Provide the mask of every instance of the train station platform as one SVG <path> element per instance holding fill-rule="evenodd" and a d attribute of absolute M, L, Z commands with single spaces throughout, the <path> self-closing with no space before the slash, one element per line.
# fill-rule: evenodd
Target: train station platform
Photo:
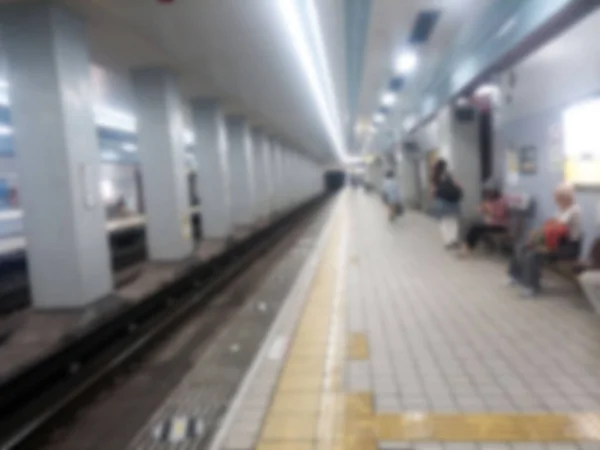
<path fill-rule="evenodd" d="M 411 212 L 394 224 L 387 223 L 385 210 L 378 199 L 361 192 L 347 191 L 339 197 L 312 256 L 307 260 L 211 444 L 211 450 L 359 450 L 394 449 L 400 450 L 477 449 L 500 450 L 600 449 L 600 350 L 600 319 L 580 304 L 576 290 L 559 282 L 540 299 L 523 300 L 516 291 L 503 286 L 505 266 L 501 260 L 486 257 L 460 260 L 443 249 L 434 220 Z"/>

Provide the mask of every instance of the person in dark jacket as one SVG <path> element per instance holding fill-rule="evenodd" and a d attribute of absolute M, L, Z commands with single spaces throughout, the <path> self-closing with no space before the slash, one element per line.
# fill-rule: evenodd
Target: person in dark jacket
<path fill-rule="evenodd" d="M 434 167 L 431 182 L 431 192 L 434 202 L 434 213 L 439 220 L 442 237 L 444 244 L 447 248 L 453 248 L 459 246 L 459 227 L 460 205 L 462 198 L 462 189 L 450 174 L 445 160 L 441 159 L 436 162 Z"/>

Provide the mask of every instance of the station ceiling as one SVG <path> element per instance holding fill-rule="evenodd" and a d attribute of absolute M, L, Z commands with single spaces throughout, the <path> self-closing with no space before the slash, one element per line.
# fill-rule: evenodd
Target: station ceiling
<path fill-rule="evenodd" d="M 256 125 L 264 124 L 272 132 L 296 147 L 324 160 L 334 160 L 341 150 L 360 154 L 365 142 L 364 129 L 356 125 L 370 123 L 392 78 L 394 57 L 406 46 L 418 27 L 418 17 L 436 11 L 438 15 L 427 39 L 415 46 L 419 57 L 419 68 L 408 78 L 397 103 L 391 110 L 389 123 L 395 126 L 394 117 L 402 108 L 403 93 L 434 68 L 436 63 L 456 38 L 465 23 L 472 20 L 494 0 L 173 0 L 166 2 L 155 0 L 61 0 L 87 18 L 90 24 L 90 41 L 94 62 L 117 71 L 125 71 L 136 67 L 162 65 L 171 67 L 180 74 L 184 95 L 188 98 L 196 96 L 215 96 L 222 99 L 228 112 L 244 112 Z M 278 3 L 294 3 L 306 15 L 307 4 L 315 4 L 332 88 L 326 99 L 334 120 L 327 124 L 313 91 L 290 35 L 290 24 L 283 19 Z M 363 19 L 365 30 L 361 35 L 353 27 L 361 26 L 361 21 L 349 21 L 349 11 L 357 12 Z M 313 62 L 318 63 L 317 46 L 311 43 Z M 310 40 L 310 30 L 304 29 L 305 34 Z M 340 134 L 337 142 L 333 134 Z"/>
<path fill-rule="evenodd" d="M 92 54 L 94 61 L 104 66 L 121 70 L 144 66 L 163 65 L 171 67 L 180 74 L 183 91 L 188 98 L 195 96 L 215 96 L 222 99 L 228 112 L 245 112 L 256 125 L 267 125 L 269 130 L 291 144 L 322 159 L 331 159 L 334 152 L 328 132 L 325 128 L 289 37 L 289 31 L 274 0 L 174 0 L 168 4 L 155 0 L 63 0 L 65 4 L 77 10 L 89 20 Z M 333 0 L 317 3 L 332 76 L 336 80 L 343 80 L 342 67 L 342 23 L 340 23 L 342 0 Z M 335 108 L 342 109 L 341 101 Z"/>
<path fill-rule="evenodd" d="M 364 66 L 356 121 L 363 124 L 372 123 L 373 116 L 381 105 L 381 97 L 388 88 L 394 73 L 394 59 L 405 49 L 412 47 L 416 52 L 418 59 L 418 65 L 414 73 L 407 76 L 404 85 L 398 94 L 397 103 L 391 108 L 388 125 L 399 128 L 396 118 L 401 115 L 405 94 L 413 88 L 416 82 L 420 81 L 431 73 L 458 36 L 465 25 L 474 20 L 493 0 L 373 0 L 370 24 L 364 59 Z M 368 135 L 364 127 L 359 127 L 354 130 L 355 141 L 350 148 L 358 153 L 362 152 Z M 437 18 L 434 22 L 429 35 L 425 36 L 422 31 L 423 24 L 418 19 L 425 20 L 428 13 L 437 13 Z M 411 43 L 414 38 L 419 42 Z M 420 41 L 420 37 L 426 40 Z"/>

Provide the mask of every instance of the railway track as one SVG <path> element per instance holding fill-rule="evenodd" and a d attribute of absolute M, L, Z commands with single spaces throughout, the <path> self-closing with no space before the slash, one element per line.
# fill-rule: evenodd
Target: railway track
<path fill-rule="evenodd" d="M 267 252 L 296 226 L 317 210 L 327 199 L 323 196 L 310 201 L 265 229 L 234 245 L 227 251 L 206 264 L 197 267 L 170 285 L 135 305 L 99 323 L 82 335 L 74 338 L 45 358 L 0 382 L 0 449 L 32 448 L 52 431 L 54 427 L 83 406 L 108 384 L 132 362 L 146 354 L 157 344 L 179 327 L 191 314 L 210 304 L 211 300 L 258 258 Z"/>

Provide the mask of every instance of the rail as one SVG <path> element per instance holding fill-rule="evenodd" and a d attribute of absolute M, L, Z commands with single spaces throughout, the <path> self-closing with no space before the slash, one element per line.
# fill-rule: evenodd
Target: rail
<path fill-rule="evenodd" d="M 204 264 L 195 267 L 172 283 L 138 303 L 102 320 L 90 329 L 78 336 L 74 336 L 46 357 L 0 381 L 0 449 L 29 448 L 28 443 L 58 420 L 61 414 L 76 406 L 77 402 L 97 388 L 125 363 L 140 355 L 189 315 L 191 311 L 208 304 L 211 297 L 222 289 L 238 274 L 248 267 L 249 263 L 267 251 L 303 216 L 318 208 L 328 197 L 324 194 L 308 201 L 270 225 L 245 239 L 234 244 L 226 251 Z"/>

